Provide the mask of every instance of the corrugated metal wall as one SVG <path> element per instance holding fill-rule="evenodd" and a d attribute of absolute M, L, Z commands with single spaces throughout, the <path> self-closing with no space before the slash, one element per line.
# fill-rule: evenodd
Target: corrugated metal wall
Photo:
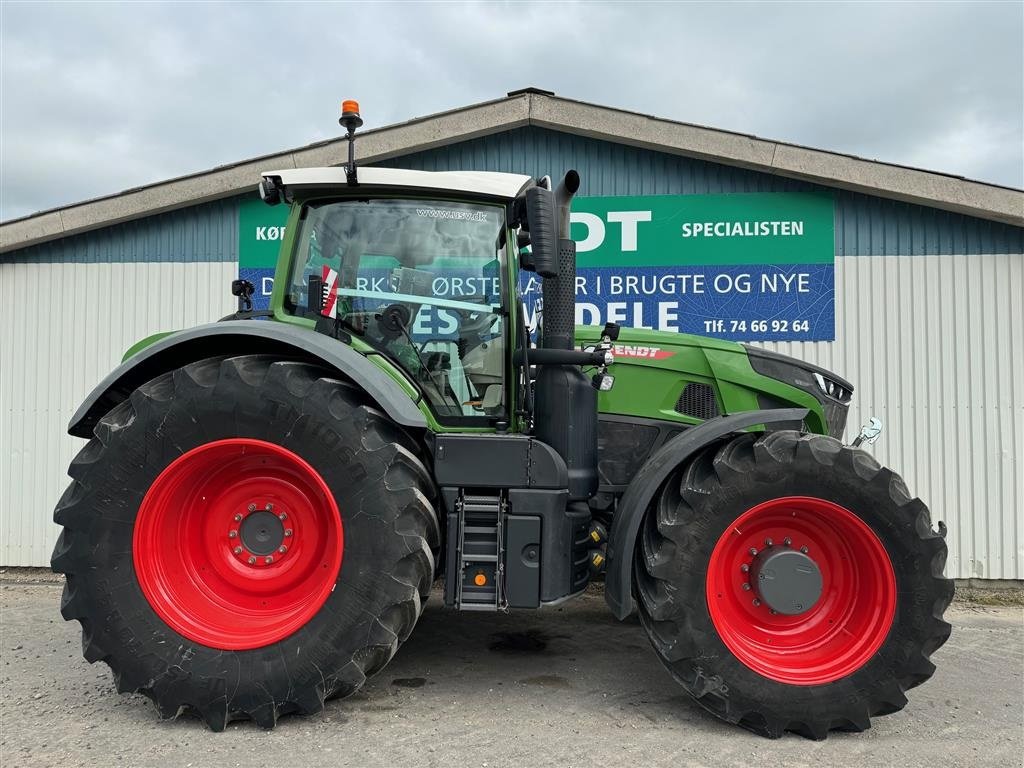
<path fill-rule="evenodd" d="M 239 232 L 238 220 L 239 198 L 229 198 L 136 220 L 75 236 L 51 241 L 0 256 L 0 261 L 22 261 L 34 263 L 179 262 L 189 263 L 213 261 L 238 262 Z"/>
<path fill-rule="evenodd" d="M 65 435 L 67 423 L 88 392 L 119 363 L 125 350 L 140 339 L 157 332 L 209 322 L 234 311 L 228 283 L 237 276 L 238 244 L 238 200 L 228 199 L 171 212 L 24 249 L 0 257 L 0 301 L 6 320 L 0 326 L 0 500 L 0 565 L 47 565 L 59 529 L 50 521 L 53 507 L 67 483 L 66 468 L 84 441 Z"/>
<path fill-rule="evenodd" d="M 957 578 L 1024 579 L 1024 355 L 1024 257 L 1019 254 L 914 257 L 874 256 L 840 258 L 836 265 L 836 307 L 837 341 L 830 343 L 799 342 L 764 344 L 769 348 L 819 364 L 850 379 L 856 387 L 846 435 L 850 440 L 871 415 L 878 416 L 885 426 L 881 439 L 867 450 L 903 476 L 910 489 L 929 504 L 934 519 L 947 523 L 949 552 L 947 574 Z"/>
<path fill-rule="evenodd" d="M 950 527 L 949 576 L 1024 579 L 1024 387 L 1024 230 L 947 212 L 836 190 L 836 247 L 837 259 L 837 342 L 767 345 L 833 369 L 857 384 L 850 429 L 875 414 L 887 427 L 873 453 L 899 471 Z M 0 498 L 0 565 L 46 565 L 56 532 L 49 515 L 66 482 L 64 470 L 81 441 L 63 436 L 64 426 L 87 391 L 107 373 L 130 344 L 149 333 L 211 320 L 232 310 L 226 282 L 233 277 L 238 253 L 237 199 L 193 207 L 0 256 L 0 301 L 14 322 L 0 326 Z M 474 169 L 543 174 L 578 168 L 586 195 L 682 194 L 821 190 L 814 184 L 530 127 L 393 160 L 386 165 L 434 170 Z"/>
<path fill-rule="evenodd" d="M 232 312 L 235 303 L 227 288 L 238 271 L 234 261 L 127 263 L 34 263 L 23 261 L 0 263 L 0 304 L 6 318 L 0 328 L 0 565 L 47 565 L 59 529 L 51 521 L 52 509 L 67 483 L 66 468 L 84 441 L 65 435 L 68 422 L 89 391 L 118 364 L 125 349 L 151 333 L 209 322 Z"/>

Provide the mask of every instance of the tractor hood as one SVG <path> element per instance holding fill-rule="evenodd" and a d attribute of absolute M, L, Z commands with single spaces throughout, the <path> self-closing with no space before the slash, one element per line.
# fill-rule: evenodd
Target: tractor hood
<path fill-rule="evenodd" d="M 615 387 L 599 397 L 599 412 L 692 424 L 718 416 L 759 409 L 803 407 L 809 410 L 806 427 L 811 431 L 841 437 L 854 387 L 843 378 L 821 367 L 753 346 L 690 334 L 623 328 L 613 348 L 615 362 L 608 371 L 616 377 Z M 576 327 L 577 343 L 585 345 L 598 341 L 601 329 L 594 327 Z"/>

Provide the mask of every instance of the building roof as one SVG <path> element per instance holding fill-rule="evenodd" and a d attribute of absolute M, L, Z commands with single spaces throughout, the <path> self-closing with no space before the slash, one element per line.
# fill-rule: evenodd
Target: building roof
<path fill-rule="evenodd" d="M 368 164 L 529 125 L 734 166 L 1020 226 L 1024 226 L 1024 191 L 951 175 L 867 159 L 563 98 L 537 88 L 527 88 L 498 99 L 360 132 L 358 146 L 360 163 Z M 254 190 L 262 171 L 273 168 L 304 168 L 337 165 L 347 154 L 344 138 L 338 138 L 268 155 L 38 213 L 0 224 L 0 253 L 126 221 Z"/>

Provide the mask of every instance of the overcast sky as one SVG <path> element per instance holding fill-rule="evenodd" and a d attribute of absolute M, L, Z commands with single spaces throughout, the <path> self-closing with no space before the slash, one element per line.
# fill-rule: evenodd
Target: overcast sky
<path fill-rule="evenodd" d="M 507 91 L 533 84 L 567 97 L 1019 187 L 1024 179 L 1024 3 L 726 4 L 556 3 L 412 4 L 19 3 L 2 0 L 1 183 L 0 218 L 6 219 L 338 135 L 338 104 L 342 98 L 359 98 L 368 128 L 503 96 Z"/>

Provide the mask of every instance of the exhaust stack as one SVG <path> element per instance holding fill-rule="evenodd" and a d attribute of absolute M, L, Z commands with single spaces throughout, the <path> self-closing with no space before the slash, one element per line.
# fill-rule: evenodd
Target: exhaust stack
<path fill-rule="evenodd" d="M 578 365 L 544 365 L 539 367 L 535 388 L 537 436 L 557 451 L 565 460 L 569 476 L 567 515 L 587 520 L 590 514 L 584 501 L 596 492 L 598 486 L 597 463 L 597 393 L 589 378 L 582 373 Z M 549 248 L 551 271 L 543 273 L 543 319 L 541 347 L 554 350 L 573 350 L 575 345 L 576 244 L 569 238 L 571 202 L 581 183 L 577 171 L 569 171 L 550 195 L 550 234 L 558 246 Z"/>
<path fill-rule="evenodd" d="M 555 277 L 545 277 L 543 284 L 543 333 L 542 346 L 551 349 L 574 349 L 576 262 L 576 245 L 570 238 L 570 212 L 572 199 L 581 184 L 579 174 L 574 170 L 569 170 L 558 184 L 553 196 L 555 230 L 557 234 L 557 269 Z"/>

